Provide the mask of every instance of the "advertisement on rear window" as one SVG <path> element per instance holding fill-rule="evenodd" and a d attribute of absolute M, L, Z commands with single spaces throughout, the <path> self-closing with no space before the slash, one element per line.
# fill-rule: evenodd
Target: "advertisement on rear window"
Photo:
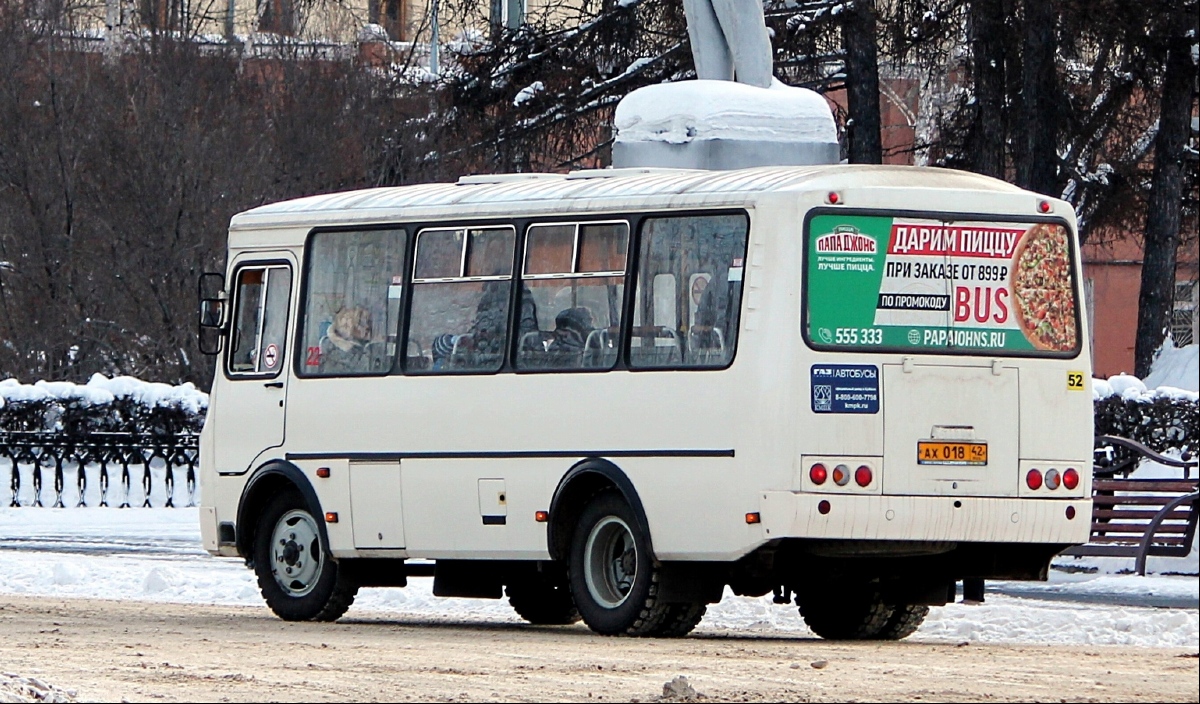
<path fill-rule="evenodd" d="M 1032 223 L 942 220 L 838 213 L 812 216 L 806 235 L 807 337 L 814 347 L 970 352 L 1072 355 L 1079 349 L 1077 311 L 1073 279 L 1071 232 L 1059 222 Z"/>

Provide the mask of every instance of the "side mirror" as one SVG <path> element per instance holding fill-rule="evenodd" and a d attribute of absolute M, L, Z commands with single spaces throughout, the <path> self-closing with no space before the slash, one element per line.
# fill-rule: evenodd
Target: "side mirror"
<path fill-rule="evenodd" d="M 199 324 L 201 328 L 212 328 L 219 329 L 223 327 L 225 301 L 221 299 L 203 299 L 200 301 L 199 316 Z"/>
<path fill-rule="evenodd" d="M 225 279 L 222 273 L 205 273 L 200 276 L 198 287 L 199 309 L 198 321 L 199 325 L 198 336 L 198 347 L 203 354 L 214 355 L 220 353 L 222 336 L 226 321 L 226 303 L 229 297 L 224 288 Z"/>

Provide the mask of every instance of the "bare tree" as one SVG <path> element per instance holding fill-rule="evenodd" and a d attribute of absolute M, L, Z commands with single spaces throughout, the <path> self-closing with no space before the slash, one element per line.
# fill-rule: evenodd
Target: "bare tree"
<path fill-rule="evenodd" d="M 1197 65 L 1192 52 L 1197 40 L 1197 5 L 1193 2 L 1178 4 L 1167 17 L 1166 35 L 1162 40 L 1166 53 L 1160 102 L 1159 126 L 1154 149 L 1154 167 L 1145 230 L 1145 245 L 1139 301 L 1139 311 L 1135 350 L 1135 372 L 1139 377 L 1148 375 L 1156 352 L 1167 335 L 1173 306 L 1185 180 L 1185 150 L 1196 93 Z"/>

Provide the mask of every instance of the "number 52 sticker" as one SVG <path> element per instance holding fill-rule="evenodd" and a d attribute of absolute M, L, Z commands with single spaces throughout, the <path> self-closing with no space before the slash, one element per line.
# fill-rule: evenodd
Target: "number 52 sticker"
<path fill-rule="evenodd" d="M 1085 389 L 1085 377 L 1083 372 L 1075 371 L 1069 371 L 1067 374 L 1067 389 L 1070 391 L 1081 391 Z"/>

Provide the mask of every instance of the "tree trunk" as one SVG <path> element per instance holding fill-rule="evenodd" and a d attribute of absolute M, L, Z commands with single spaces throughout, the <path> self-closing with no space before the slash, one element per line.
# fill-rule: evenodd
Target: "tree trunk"
<path fill-rule="evenodd" d="M 970 27 L 973 52 L 973 71 L 975 104 L 972 129 L 968 144 L 969 151 L 968 160 L 972 171 L 997 178 L 1005 178 L 1005 67 L 1006 41 L 1005 10 L 1003 0 L 978 0 L 970 4 Z"/>
<path fill-rule="evenodd" d="M 857 0 L 851 7 L 843 12 L 842 38 L 845 51 L 848 121 L 847 132 L 849 161 L 853 163 L 882 164 L 881 126 L 878 71 L 876 18 L 873 0 Z"/>
<path fill-rule="evenodd" d="M 1021 105 L 1016 119 L 1023 125 L 1017 132 L 1017 185 L 1047 195 L 1057 196 L 1059 192 L 1057 172 L 1057 144 L 1059 120 L 1059 92 L 1056 69 L 1057 33 L 1057 14 L 1054 3 L 1043 0 L 1026 0 L 1024 7 L 1025 38 L 1023 48 Z"/>
<path fill-rule="evenodd" d="M 1155 143 L 1155 157 L 1145 234 L 1145 249 L 1142 268 L 1137 333 L 1135 347 L 1135 374 L 1143 378 L 1150 373 L 1154 355 L 1165 339 L 1174 302 L 1175 273 L 1180 231 L 1184 175 L 1184 155 L 1195 88 L 1196 68 L 1191 56 L 1191 40 L 1182 35 L 1171 38 L 1168 52 L 1162 92 L 1158 134 Z"/>

